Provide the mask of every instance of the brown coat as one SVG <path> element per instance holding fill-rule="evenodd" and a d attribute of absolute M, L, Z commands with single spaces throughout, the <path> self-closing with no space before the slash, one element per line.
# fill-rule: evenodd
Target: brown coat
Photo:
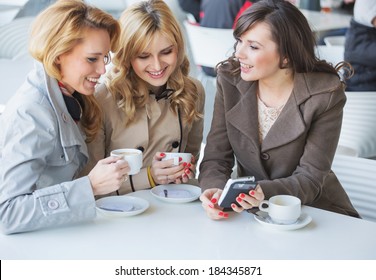
<path fill-rule="evenodd" d="M 147 175 L 147 167 L 151 165 L 153 157 L 156 152 L 178 152 L 180 143 L 181 148 L 181 152 L 189 152 L 198 158 L 203 135 L 203 119 L 194 122 L 190 125 L 184 122 L 182 112 L 182 141 L 180 134 L 179 118 L 170 108 L 170 100 L 162 99 L 156 102 L 155 95 L 150 95 L 149 101 L 144 108 L 137 110 L 135 121 L 125 128 L 126 115 L 117 107 L 116 103 L 104 85 L 102 85 L 95 94 L 104 112 L 103 126 L 99 134 L 94 142 L 88 145 L 90 159 L 86 170 L 91 170 L 97 161 L 105 157 L 109 156 L 112 150 L 122 148 L 137 148 L 143 150 L 143 166 L 140 173 L 132 176 L 133 186 L 135 190 L 150 188 L 149 181 Z M 197 105 L 199 112 L 203 113 L 205 99 L 203 86 L 196 80 L 194 80 L 200 96 Z M 129 179 L 119 190 L 120 194 L 130 193 L 132 190 Z"/>
<path fill-rule="evenodd" d="M 238 76 L 232 76 L 220 70 L 218 74 L 217 89 L 212 125 L 208 137 L 203 160 L 200 167 L 200 174 L 199 178 L 200 186 L 204 189 L 216 187 L 223 188 L 231 173 L 235 154 L 239 177 L 251 175 L 255 176 L 263 191 L 266 199 L 278 194 L 289 194 L 299 197 L 303 204 L 354 216 L 358 216 L 347 195 L 334 174 L 331 170 L 331 166 L 338 142 L 341 127 L 343 110 L 346 100 L 345 95 L 338 78 L 333 75 L 324 73 L 308 73 L 295 75 L 293 92 L 276 121 L 261 144 L 259 139 L 257 97 L 256 92 L 257 82 L 246 82 Z"/>

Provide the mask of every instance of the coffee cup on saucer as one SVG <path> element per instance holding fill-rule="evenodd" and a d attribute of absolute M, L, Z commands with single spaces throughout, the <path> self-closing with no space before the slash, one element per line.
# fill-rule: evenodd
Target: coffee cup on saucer
<path fill-rule="evenodd" d="M 129 171 L 128 175 L 133 175 L 139 173 L 142 166 L 143 159 L 142 155 L 142 151 L 141 151 L 137 149 L 117 149 L 112 151 L 110 155 L 120 157 L 127 161 L 130 168 L 130 173 Z"/>
<path fill-rule="evenodd" d="M 184 162 L 190 163 L 191 162 L 192 154 L 190 153 L 177 153 L 172 152 L 168 153 L 165 153 L 165 157 L 161 159 L 163 160 L 162 161 L 173 159 L 173 165 L 179 165 L 180 162 Z M 180 160 L 181 157 L 181 161 Z"/>
<path fill-rule="evenodd" d="M 267 212 L 270 218 L 274 223 L 278 224 L 282 224 L 286 225 L 295 223 L 301 215 L 301 200 L 295 196 L 287 195 L 277 195 L 272 197 L 268 201 L 266 200 L 262 201 L 259 206 L 260 211 Z"/>

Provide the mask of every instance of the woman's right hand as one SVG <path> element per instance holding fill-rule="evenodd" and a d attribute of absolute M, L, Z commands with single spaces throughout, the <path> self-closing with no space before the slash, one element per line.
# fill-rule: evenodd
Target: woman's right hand
<path fill-rule="evenodd" d="M 202 206 L 206 212 L 209 218 L 216 220 L 227 218 L 229 217 L 228 213 L 223 212 L 223 208 L 219 207 L 218 202 L 223 190 L 222 189 L 214 188 L 210 188 L 212 189 L 207 189 L 201 194 L 200 199 L 202 203 Z"/>
<path fill-rule="evenodd" d="M 89 179 L 91 183 L 94 195 L 102 195 L 110 193 L 119 189 L 121 185 L 127 178 L 130 168 L 127 161 L 123 160 L 118 157 L 111 156 L 104 159 L 98 161 L 98 162 L 88 175 Z"/>

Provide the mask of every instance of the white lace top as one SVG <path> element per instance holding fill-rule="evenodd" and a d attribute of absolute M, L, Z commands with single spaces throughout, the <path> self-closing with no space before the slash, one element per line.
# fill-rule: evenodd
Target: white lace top
<path fill-rule="evenodd" d="M 279 116 L 284 106 L 285 105 L 283 105 L 278 108 L 267 107 L 258 96 L 258 110 L 259 130 L 259 135 L 260 141 L 261 143 L 269 131 L 271 127 L 277 119 Z"/>

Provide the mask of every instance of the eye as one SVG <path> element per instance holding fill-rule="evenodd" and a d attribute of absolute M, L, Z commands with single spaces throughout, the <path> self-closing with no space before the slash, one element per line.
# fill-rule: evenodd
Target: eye
<path fill-rule="evenodd" d="M 251 45 L 250 46 L 251 49 L 255 50 L 259 49 L 257 46 Z"/>
<path fill-rule="evenodd" d="M 171 49 L 165 50 L 161 53 L 164 55 L 167 55 L 172 53 L 173 49 L 171 48 Z"/>
<path fill-rule="evenodd" d="M 97 60 L 97 58 L 93 57 L 89 57 L 88 56 L 87 61 L 91 63 L 95 63 Z"/>
<path fill-rule="evenodd" d="M 106 54 L 104 57 L 104 61 L 105 65 L 109 65 L 107 64 L 111 63 L 111 57 L 110 53 Z"/>
<path fill-rule="evenodd" d="M 141 54 L 136 58 L 142 59 L 146 59 L 150 56 L 147 54 Z"/>

